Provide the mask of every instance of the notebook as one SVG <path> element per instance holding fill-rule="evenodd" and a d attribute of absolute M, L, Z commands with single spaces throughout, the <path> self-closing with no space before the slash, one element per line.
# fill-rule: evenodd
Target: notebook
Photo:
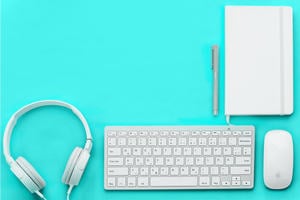
<path fill-rule="evenodd" d="M 293 110 L 293 33 L 292 8 L 285 6 L 226 6 L 225 9 L 225 115 L 287 115 L 292 114 Z"/>

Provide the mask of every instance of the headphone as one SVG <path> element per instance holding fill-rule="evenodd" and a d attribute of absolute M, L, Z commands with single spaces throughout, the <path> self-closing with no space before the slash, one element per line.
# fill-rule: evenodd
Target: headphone
<path fill-rule="evenodd" d="M 34 102 L 23 107 L 11 116 L 5 129 L 3 141 L 3 150 L 6 161 L 10 167 L 11 170 L 16 176 L 24 185 L 31 193 L 36 193 L 41 199 L 47 200 L 40 191 L 46 185 L 44 180 L 27 160 L 23 157 L 19 157 L 15 160 L 11 155 L 10 150 L 10 142 L 13 129 L 16 124 L 18 119 L 25 114 L 30 111 L 34 109 L 46 106 L 57 106 L 66 108 L 70 110 L 79 118 L 83 125 L 86 133 L 86 142 L 84 148 L 76 147 L 73 151 L 68 161 L 62 177 L 62 182 L 70 186 L 67 193 L 67 200 L 69 199 L 72 189 L 74 186 L 78 185 L 83 174 L 86 166 L 89 160 L 90 154 L 92 147 L 92 138 L 91 134 L 90 129 L 86 120 L 82 114 L 77 108 L 72 105 L 62 101 L 54 100 L 45 100 L 41 101 Z"/>

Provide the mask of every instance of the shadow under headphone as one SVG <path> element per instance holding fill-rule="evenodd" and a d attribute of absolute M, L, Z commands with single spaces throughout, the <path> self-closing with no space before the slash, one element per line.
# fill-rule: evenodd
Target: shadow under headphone
<path fill-rule="evenodd" d="M 6 161 L 10 167 L 11 170 L 16 176 L 24 185 L 31 193 L 35 193 L 43 199 L 46 199 L 40 191 L 42 189 L 45 187 L 45 182 L 43 179 L 28 161 L 22 157 L 18 157 L 15 161 L 10 152 L 10 141 L 14 126 L 16 125 L 17 121 L 21 116 L 30 111 L 37 108 L 47 106 L 57 106 L 66 108 L 70 110 L 79 118 L 83 125 L 86 133 L 86 142 L 84 148 L 76 147 L 73 151 L 68 161 L 62 178 L 62 182 L 70 186 L 67 193 L 67 199 L 68 199 L 74 186 L 78 185 L 83 174 L 86 166 L 89 160 L 90 154 L 92 147 L 92 138 L 91 134 L 90 129 L 86 120 L 82 114 L 77 108 L 72 105 L 62 101 L 52 100 L 45 100 L 43 101 L 38 101 L 25 106 L 20 109 L 15 113 L 11 116 L 5 129 L 3 141 L 3 150 Z"/>

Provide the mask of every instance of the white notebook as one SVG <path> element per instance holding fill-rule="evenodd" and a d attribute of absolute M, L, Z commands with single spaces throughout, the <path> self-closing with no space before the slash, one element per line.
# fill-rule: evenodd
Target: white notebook
<path fill-rule="evenodd" d="M 225 115 L 285 115 L 292 114 L 293 110 L 293 33 L 292 8 L 285 6 L 226 6 L 225 9 Z"/>

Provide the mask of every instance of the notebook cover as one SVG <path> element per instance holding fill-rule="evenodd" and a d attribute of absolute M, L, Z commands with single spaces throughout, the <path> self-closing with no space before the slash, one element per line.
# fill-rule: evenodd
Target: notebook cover
<path fill-rule="evenodd" d="M 225 9 L 225 115 L 284 115 L 293 113 L 293 45 L 292 8 L 284 6 L 226 6 Z"/>

